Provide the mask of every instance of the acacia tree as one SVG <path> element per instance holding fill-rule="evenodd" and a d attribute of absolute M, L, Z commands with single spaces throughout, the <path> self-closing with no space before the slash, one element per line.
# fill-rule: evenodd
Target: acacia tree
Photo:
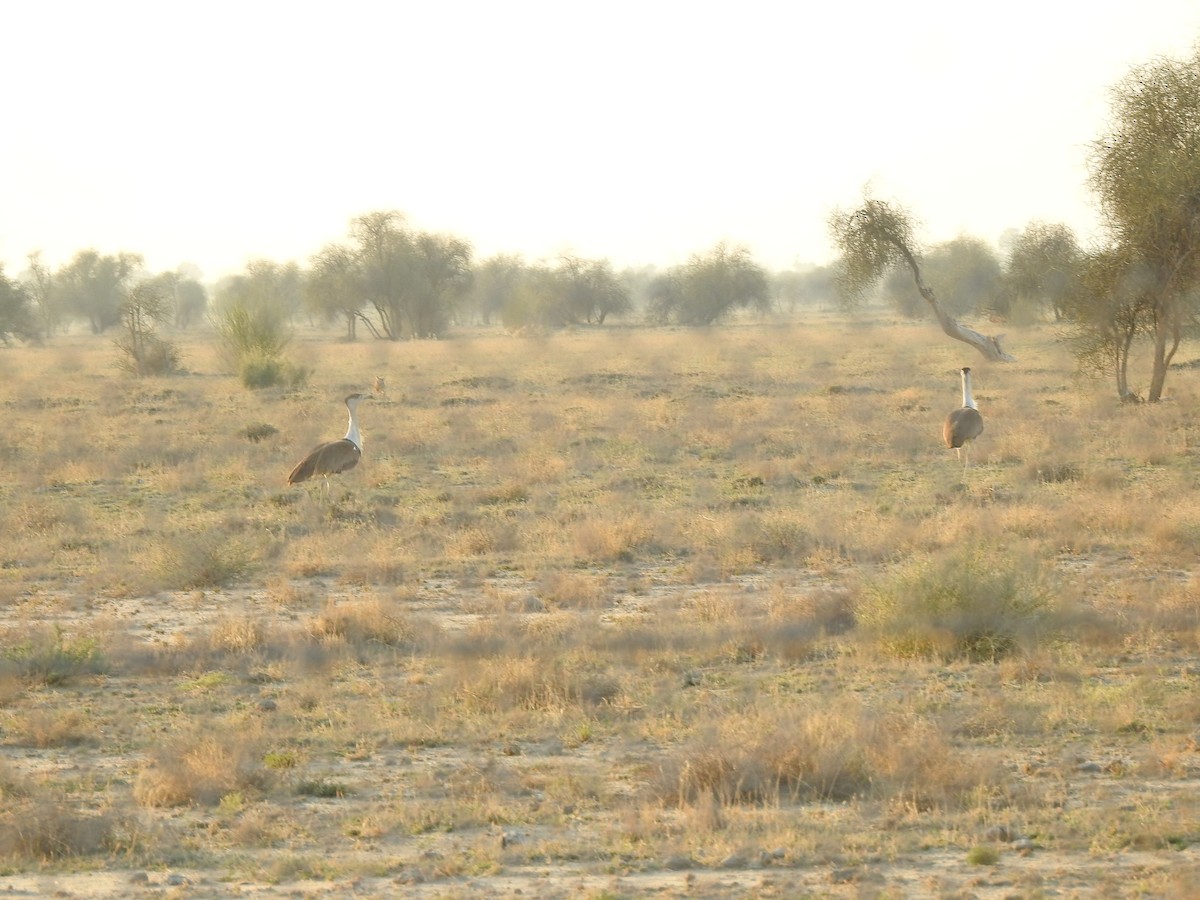
<path fill-rule="evenodd" d="M 458 304 L 470 288 L 472 275 L 471 264 L 472 251 L 469 242 L 453 236 L 422 232 L 415 235 L 411 242 L 413 260 L 406 270 L 410 277 L 404 295 L 407 301 L 403 308 L 410 334 L 415 337 L 436 337 L 445 332 L 454 316 Z"/>
<path fill-rule="evenodd" d="M 754 261 L 746 247 L 729 247 L 723 241 L 706 254 L 694 254 L 685 265 L 672 268 L 652 282 L 649 288 L 650 301 L 648 313 L 652 320 L 662 323 L 673 320 L 683 325 L 710 325 L 737 308 L 753 308 L 765 313 L 771 309 L 770 281 L 765 270 Z"/>
<path fill-rule="evenodd" d="M 838 291 L 845 303 L 852 305 L 862 301 L 878 284 L 881 278 L 898 266 L 907 267 L 921 296 L 931 308 L 942 329 L 948 336 L 971 345 L 990 361 L 1009 361 L 1013 359 L 1001 346 L 1002 335 L 986 336 L 959 323 L 942 305 L 924 279 L 913 235 L 913 224 L 909 212 L 865 195 L 863 205 L 849 213 L 839 209 L 831 213 L 828 222 L 831 234 L 841 254 L 837 282 Z"/>
<path fill-rule="evenodd" d="M 1141 399 L 1129 386 L 1128 365 L 1131 351 L 1150 313 L 1152 275 L 1147 270 L 1134 264 L 1114 248 L 1093 253 L 1082 262 L 1076 289 L 1065 296 L 1064 317 L 1071 321 L 1074 328 L 1071 339 L 1080 369 L 1093 375 L 1114 377 L 1118 396 L 1124 401 L 1137 401 Z"/>
<path fill-rule="evenodd" d="M 103 255 L 94 250 L 89 249 L 78 252 L 68 264 L 58 270 L 55 276 L 55 288 L 65 309 L 86 319 L 93 333 L 98 334 L 121 321 L 121 308 L 133 279 L 142 268 L 143 262 L 141 255 L 126 253 Z"/>
<path fill-rule="evenodd" d="M 1003 291 L 1002 267 L 994 251 L 983 241 L 974 237 L 962 236 L 933 247 L 921 260 L 923 272 L 943 288 L 944 305 L 953 316 L 995 308 Z M 902 315 L 915 318 L 921 315 L 926 302 L 914 285 L 910 273 L 903 268 L 894 268 L 883 280 L 883 293 Z"/>
<path fill-rule="evenodd" d="M 453 236 L 411 231 L 405 227 L 403 216 L 396 211 L 379 211 L 356 217 L 351 224 L 351 236 L 357 244 L 356 252 L 364 295 L 377 311 L 384 336 L 393 341 L 406 337 L 434 337 L 444 332 L 453 318 L 458 303 L 465 295 L 471 284 L 471 248 L 469 243 Z"/>
<path fill-rule="evenodd" d="M 353 249 L 342 244 L 329 244 L 311 259 L 311 266 L 306 283 L 306 300 L 309 310 L 329 319 L 340 318 L 346 323 L 346 339 L 352 341 L 357 338 L 357 322 L 362 321 L 378 336 L 371 321 L 363 314 L 362 309 L 365 302 L 360 264 Z"/>
<path fill-rule="evenodd" d="M 12 336 L 26 342 L 37 338 L 38 331 L 32 306 L 31 296 L 24 286 L 17 282 L 10 280 L 4 273 L 3 264 L 0 264 L 0 343 L 9 346 Z"/>
<path fill-rule="evenodd" d="M 1115 333 L 1104 321 L 1104 310 L 1132 310 L 1138 328 L 1151 342 L 1151 376 L 1146 400 L 1154 402 L 1161 398 L 1169 366 L 1200 306 L 1200 139 L 1200 45 L 1190 58 L 1180 61 L 1165 58 L 1133 69 L 1114 89 L 1110 131 L 1093 143 L 1089 160 L 1089 183 L 1097 193 L 1112 247 L 1093 263 L 1109 274 L 1091 279 L 1120 292 L 1117 297 L 1100 295 L 1092 298 L 1096 308 L 1079 320 L 1086 337 Z M 1128 348 L 1119 338 L 1111 358 L 1119 359 L 1121 371 L 1127 363 Z M 1118 389 L 1124 400 L 1133 396 L 1118 375 Z"/>
<path fill-rule="evenodd" d="M 24 285 L 36 308 L 42 334 L 47 338 L 51 336 L 61 324 L 60 293 L 55 289 L 55 276 L 42 260 L 40 251 L 33 251 L 27 255 L 28 268 L 24 278 Z"/>
<path fill-rule="evenodd" d="M 121 303 L 120 312 L 121 335 L 114 342 L 122 354 L 118 361 L 119 367 L 137 376 L 170 374 L 178 368 L 179 356 L 177 349 L 169 342 L 159 338 L 155 326 L 170 320 L 172 313 L 172 292 L 175 278 L 172 273 L 140 281 L 129 288 Z"/>
<path fill-rule="evenodd" d="M 1066 224 L 1033 222 L 1015 236 L 1009 246 L 1004 267 L 1004 289 L 997 312 L 1008 319 L 1023 309 L 1040 310 L 1048 306 L 1057 322 L 1062 320 L 1073 296 L 1077 295 L 1084 256 L 1071 229 Z"/>

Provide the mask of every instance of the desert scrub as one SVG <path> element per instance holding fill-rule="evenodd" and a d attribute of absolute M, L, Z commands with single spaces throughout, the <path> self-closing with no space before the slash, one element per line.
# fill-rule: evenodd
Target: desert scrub
<path fill-rule="evenodd" d="M 44 863 L 91 856 L 110 856 L 126 849 L 136 828 L 131 817 L 124 813 L 107 810 L 98 813 L 80 812 L 74 803 L 60 797 L 29 796 L 8 804 L 0 815 L 0 859 L 16 863 Z"/>
<path fill-rule="evenodd" d="M 35 628 L 25 631 L 10 630 L 3 635 L 0 653 L 0 674 L 7 670 L 28 682 L 52 686 L 61 684 L 78 675 L 99 673 L 107 668 L 98 638 L 87 635 L 67 635 L 60 626 L 50 628 Z"/>
<path fill-rule="evenodd" d="M 1036 562 L 1016 557 L 993 547 L 973 546 L 903 563 L 883 576 L 866 584 L 854 605 L 854 618 L 881 650 L 896 657 L 959 659 L 974 661 L 996 660 L 1034 642 L 1050 620 L 1052 593 L 1046 576 Z"/>
<path fill-rule="evenodd" d="M 160 535 L 142 551 L 143 569 L 141 586 L 145 591 L 162 590 L 184 590 L 219 587 L 239 581 L 251 571 L 262 548 L 256 547 L 242 535 L 230 534 L 218 529 L 210 529 Z"/>
<path fill-rule="evenodd" d="M 198 726 L 189 734 L 181 736 L 155 749 L 151 759 L 138 774 L 133 787 L 133 796 L 138 805 L 146 808 L 197 805 L 215 806 L 227 795 L 234 792 L 250 795 L 260 794 L 267 786 L 270 780 L 258 736 L 250 729 L 213 729 Z"/>
<path fill-rule="evenodd" d="M 649 788 L 659 802 L 681 805 L 694 804 L 709 796 L 724 805 L 829 802 L 875 799 L 914 809 L 969 809 L 988 785 L 998 785 L 1003 777 L 990 758 L 953 745 L 943 727 L 933 720 L 901 710 L 885 714 L 851 702 L 814 707 L 753 706 L 742 712 L 727 712 L 706 724 L 664 758 Z"/>

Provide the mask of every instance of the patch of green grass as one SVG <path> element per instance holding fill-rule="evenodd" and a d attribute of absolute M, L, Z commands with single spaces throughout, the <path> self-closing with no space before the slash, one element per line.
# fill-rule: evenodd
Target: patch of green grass
<path fill-rule="evenodd" d="M 106 670 L 107 664 L 98 639 L 88 635 L 69 635 L 59 626 L 39 627 L 22 633 L 5 635 L 4 646 L 0 647 L 0 660 L 21 677 L 30 682 L 52 686 L 62 684 L 75 677 L 86 674 L 96 674 Z"/>
<path fill-rule="evenodd" d="M 993 847 L 985 845 L 976 845 L 969 850 L 966 856 L 967 863 L 971 865 L 988 866 L 996 865 L 999 862 L 1000 856 L 999 852 Z"/>
<path fill-rule="evenodd" d="M 339 782 L 327 779 L 312 779 L 300 781 L 295 787 L 297 795 L 321 798 L 338 799 L 343 798 L 354 792 L 351 788 Z"/>
<path fill-rule="evenodd" d="M 298 759 L 296 754 L 291 751 L 270 751 L 264 755 L 263 762 L 267 769 L 280 770 L 295 768 L 298 764 Z"/>
<path fill-rule="evenodd" d="M 1037 564 L 994 548 L 974 546 L 905 562 L 867 584 L 854 605 L 855 618 L 882 650 L 892 656 L 993 661 L 1016 651 L 1020 646 L 1036 641 L 1049 621 L 1051 593 L 1045 576 Z"/>

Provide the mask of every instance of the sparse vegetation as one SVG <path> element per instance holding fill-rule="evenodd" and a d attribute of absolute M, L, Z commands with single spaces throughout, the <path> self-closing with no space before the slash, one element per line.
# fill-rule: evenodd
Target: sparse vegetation
<path fill-rule="evenodd" d="M 1182 502 L 1198 474 L 1188 369 L 1173 379 L 1180 403 L 1133 406 L 1076 391 L 1069 348 L 1033 328 L 1009 335 L 1021 359 L 979 380 L 990 418 L 968 476 L 938 442 L 941 416 L 954 402 L 955 347 L 923 326 L 815 315 L 801 328 L 742 324 L 711 332 L 625 329 L 619 341 L 600 329 L 517 339 L 491 327 L 446 340 L 372 345 L 378 371 L 403 370 L 403 387 L 364 413 L 365 460 L 326 497 L 284 487 L 285 471 L 329 424 L 295 393 L 243 391 L 199 335 L 181 339 L 200 377 L 149 388 L 111 371 L 107 341 L 74 343 L 71 373 L 34 346 L 5 349 L 16 377 L 0 384 L 11 430 L 42 435 L 42 461 L 0 485 L 0 620 L 0 829 L 0 866 L 11 873 L 186 870 L 215 883 L 252 881 L 290 891 L 307 878 L 392 893 L 420 884 L 447 894 L 475 881 L 569 872 L 574 892 L 641 894 L 691 874 L 698 897 L 767 889 L 782 895 L 885 888 L 899 872 L 951 894 L 1003 870 L 1019 893 L 1044 871 L 1104 890 L 1136 865 L 1149 894 L 1197 873 L 1192 795 L 1199 768 L 1194 667 L 1200 647 L 1200 593 L 1194 563 L 1200 519 Z M 329 395 L 363 382 L 362 362 L 335 339 L 301 330 L 291 346 Z"/>
<path fill-rule="evenodd" d="M 223 304 L 216 313 L 214 324 L 222 358 L 232 371 L 236 372 L 245 388 L 258 389 L 280 385 L 295 388 L 306 383 L 309 373 L 302 367 L 284 358 L 284 353 L 291 339 L 290 328 L 287 321 L 287 307 L 278 295 L 285 291 L 286 279 L 270 265 L 251 265 L 248 274 L 227 285 Z"/>
<path fill-rule="evenodd" d="M 1013 556 L 1000 547 L 970 546 L 910 561 L 868 583 L 854 609 L 857 622 L 871 633 L 884 651 L 901 657 L 914 656 L 951 660 L 992 661 L 1023 649 L 1032 649 L 1050 619 L 1051 589 L 1035 562 Z"/>

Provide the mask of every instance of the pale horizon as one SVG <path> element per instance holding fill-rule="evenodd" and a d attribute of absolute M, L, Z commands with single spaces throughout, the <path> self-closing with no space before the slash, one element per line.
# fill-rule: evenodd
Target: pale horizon
<path fill-rule="evenodd" d="M 1191 53 L 1200 34 L 1200 5 L 1179 0 L 1095 4 L 1085 14 L 1022 0 L 989 10 L 930 0 L 907 5 L 819 10 L 751 0 L 734 8 L 677 3 L 609 3 L 598 12 L 560 3 L 461 4 L 419 9 L 349 2 L 330 12 L 279 3 L 168 5 L 121 1 L 101 6 L 35 3 L 6 11 L 8 40 L 0 69 L 7 85 L 7 138 L 0 150 L 0 260 L 10 278 L 25 270 L 30 251 L 56 269 L 80 250 L 139 253 L 153 273 L 193 264 L 206 282 L 239 272 L 255 258 L 304 264 L 327 243 L 345 240 L 351 218 L 375 210 L 399 210 L 416 229 L 451 233 L 472 243 L 478 260 L 503 251 L 534 261 L 567 252 L 624 266 L 672 266 L 723 241 L 748 248 L 757 262 L 773 270 L 830 263 L 835 255 L 824 224 L 831 209 L 854 207 L 865 190 L 909 208 L 927 245 L 967 234 L 991 242 L 1034 221 L 1066 223 L 1084 245 L 1099 238 L 1097 209 L 1086 183 L 1087 148 L 1106 130 L 1111 88 L 1137 65 Z"/>

